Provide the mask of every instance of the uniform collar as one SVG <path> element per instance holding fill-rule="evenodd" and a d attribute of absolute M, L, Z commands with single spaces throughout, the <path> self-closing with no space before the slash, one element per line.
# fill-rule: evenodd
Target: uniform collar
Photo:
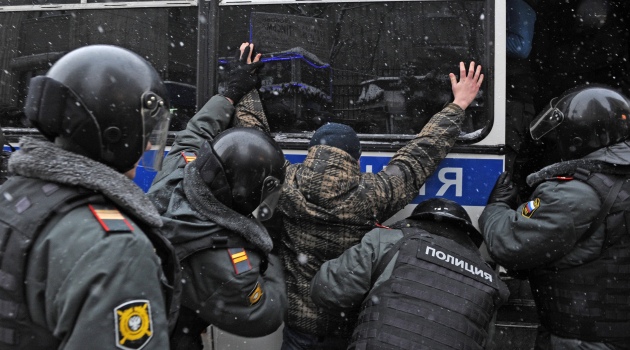
<path fill-rule="evenodd" d="M 218 225 L 238 234 L 251 243 L 255 245 L 264 252 L 268 253 L 272 250 L 273 246 L 272 240 L 264 226 L 256 220 L 242 215 L 228 207 L 215 198 L 207 184 L 202 180 L 196 165 L 196 161 L 187 164 L 184 171 L 184 177 L 182 185 L 185 195 L 191 206 L 200 216 Z"/>
<path fill-rule="evenodd" d="M 20 149 L 12 153 L 9 163 L 9 170 L 15 174 L 70 186 L 78 186 L 99 192 L 124 209 L 131 212 L 135 218 L 153 227 L 162 227 L 162 221 L 155 207 L 141 189 L 131 180 L 123 174 L 104 164 L 81 155 L 64 150 L 51 142 L 24 136 L 20 141 Z"/>

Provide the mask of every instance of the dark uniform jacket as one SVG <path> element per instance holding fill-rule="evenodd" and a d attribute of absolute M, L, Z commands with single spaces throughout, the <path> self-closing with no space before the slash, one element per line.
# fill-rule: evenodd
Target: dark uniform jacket
<path fill-rule="evenodd" d="M 617 322 L 630 324 L 630 304 L 627 297 L 630 293 L 630 282 L 629 255 L 624 253 L 607 262 L 602 262 L 600 258 L 606 256 L 606 252 L 621 244 L 628 244 L 628 237 L 608 242 L 606 225 L 602 225 L 589 235 L 584 236 L 602 207 L 602 200 L 593 187 L 572 177 L 578 167 L 593 172 L 615 172 L 630 166 L 630 146 L 621 143 L 594 152 L 581 159 L 551 165 L 528 177 L 529 185 L 536 185 L 530 201 L 513 210 L 503 203 L 494 203 L 487 206 L 482 213 L 479 221 L 489 253 L 498 263 L 511 270 L 529 270 L 534 295 L 547 291 L 539 288 L 555 290 L 560 294 L 552 298 L 539 298 L 537 305 L 543 324 L 549 317 L 544 310 L 559 308 L 580 317 L 587 315 L 585 310 L 601 310 L 591 313 L 592 317 L 617 317 Z M 555 335 L 545 341 L 568 347 L 576 346 L 576 341 L 588 342 L 593 348 L 608 349 L 608 345 L 593 339 L 595 334 L 580 334 L 572 337 Z M 560 293 L 560 288 L 550 287 L 548 283 L 557 284 L 561 277 L 574 270 L 586 268 L 592 265 L 597 267 L 598 271 L 592 271 L 587 275 L 580 273 L 562 284 L 570 291 Z M 572 283 L 576 289 L 588 286 L 594 293 L 601 288 L 607 289 L 602 293 L 609 296 L 595 301 L 586 293 L 581 293 L 579 297 L 570 292 Z M 621 303 L 612 311 L 606 311 L 606 303 Z M 623 335 L 627 337 L 627 332 L 616 332 L 618 336 Z M 619 225 L 607 229 L 626 228 Z M 547 305 L 541 303 L 560 303 Z"/>
<path fill-rule="evenodd" d="M 179 132 L 173 145 L 165 160 L 163 169 L 157 176 L 148 193 L 162 216 L 165 234 L 174 245 L 182 262 L 184 287 L 182 301 L 184 309 L 192 310 L 201 319 L 202 329 L 210 323 L 233 334 L 249 337 L 258 337 L 272 333 L 281 325 L 286 307 L 286 295 L 282 267 L 278 257 L 270 253 L 274 244 L 266 229 L 256 220 L 246 217 L 226 207 L 215 198 L 206 184 L 200 179 L 194 161 L 194 154 L 206 140 L 210 140 L 230 125 L 234 108 L 223 96 L 214 96 L 189 122 L 186 130 Z"/>
<path fill-rule="evenodd" d="M 148 234 L 162 225 L 158 213 L 139 187 L 122 174 L 102 164 L 77 154 L 60 149 L 50 142 L 24 138 L 21 142 L 21 149 L 13 154 L 10 160 L 10 169 L 16 176 L 5 184 L 1 204 L 3 211 L 16 211 L 22 215 L 29 215 L 60 187 L 68 191 L 79 190 L 104 197 L 104 203 L 87 202 L 64 213 L 54 214 L 33 243 L 29 254 L 24 283 L 26 303 L 31 321 L 53 336 L 49 344 L 42 347 L 48 349 L 138 349 L 169 349 L 168 304 L 179 303 L 170 299 L 164 271 L 159 258 Z M 43 192 L 36 200 L 5 189 L 15 181 L 19 181 L 23 184 L 31 183 L 32 193 Z"/>
<path fill-rule="evenodd" d="M 509 294 L 507 287 L 484 261 L 478 249 L 468 237 L 466 232 L 453 225 L 423 220 L 403 220 L 393 225 L 394 229 L 377 228 L 367 233 L 360 243 L 345 251 L 340 257 L 324 263 L 311 282 L 311 297 L 315 303 L 330 312 L 350 312 L 362 303 L 362 310 L 355 330 L 350 348 L 363 349 L 411 349 L 424 346 L 433 349 L 451 349 L 455 348 L 480 349 L 490 342 L 488 334 L 493 327 L 491 320 L 498 307 L 506 301 Z M 401 245 L 397 247 L 404 236 L 408 240 Z M 404 251 L 409 253 L 401 258 Z"/>
<path fill-rule="evenodd" d="M 336 148 L 324 145 L 311 146 L 303 163 L 288 165 L 283 192 L 275 215 L 281 214 L 283 222 L 281 251 L 286 271 L 286 279 L 289 302 L 287 325 L 299 331 L 320 336 L 337 336 L 349 338 L 356 319 L 351 315 L 332 315 L 321 310 L 310 299 L 310 282 L 323 262 L 337 257 L 346 249 L 358 243 L 363 235 L 374 227 L 375 223 L 384 221 L 400 210 L 414 198 L 423 184 L 450 150 L 460 132 L 460 126 L 465 116 L 464 111 L 458 106 L 451 103 L 433 117 L 418 135 L 394 155 L 385 170 L 374 173 L 361 173 L 359 163 L 346 152 Z M 253 121 L 241 118 L 245 125 L 261 127 L 268 130 L 264 113 L 252 104 L 249 111 L 258 119 Z"/>

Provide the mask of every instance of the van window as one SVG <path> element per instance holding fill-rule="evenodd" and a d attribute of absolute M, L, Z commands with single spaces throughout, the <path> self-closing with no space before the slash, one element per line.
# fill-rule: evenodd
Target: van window
<path fill-rule="evenodd" d="M 459 61 L 467 64 L 472 60 L 483 65 L 486 76 L 491 72 L 491 39 L 493 35 L 485 1 L 409 1 L 405 2 L 362 2 L 236 6 L 221 6 L 219 12 L 219 91 L 222 87 L 222 77 L 229 71 L 236 45 L 243 41 L 252 41 L 263 54 L 262 86 L 261 90 L 272 131 L 279 133 L 296 133 L 313 131 L 325 122 L 339 122 L 349 124 L 366 140 L 371 135 L 403 135 L 418 133 L 431 116 L 453 99 L 448 73 L 459 75 Z M 461 138 L 463 143 L 478 140 L 492 118 L 488 98 L 490 79 L 486 79 L 479 97 L 467 111 L 471 116 L 464 127 L 467 134 Z"/>
<path fill-rule="evenodd" d="M 494 23 L 491 19 L 493 4 L 487 0 L 449 1 L 296 2 L 290 1 L 251 1 L 252 5 L 232 5 L 238 1 L 224 0 L 217 3 L 188 1 L 125 1 L 125 9 L 115 8 L 121 1 L 81 0 L 9 0 L 10 6 L 0 7 L 0 107 L 0 124 L 4 127 L 28 127 L 21 112 L 30 77 L 45 73 L 52 64 L 64 54 L 78 47 L 94 44 L 111 44 L 131 49 L 147 59 L 158 70 L 169 89 L 173 114 L 171 130 L 181 130 L 203 101 L 197 101 L 199 74 L 210 75 L 212 94 L 222 91 L 226 74 L 232 69 L 237 48 L 242 42 L 253 41 L 263 57 L 261 93 L 272 130 L 279 140 L 303 139 L 295 144 L 305 144 L 311 133 L 326 122 L 341 122 L 354 127 L 369 150 L 386 150 L 409 139 L 422 128 L 431 116 L 452 100 L 448 72 L 459 74 L 459 61 L 481 63 L 486 78 L 478 97 L 466 111 L 469 115 L 458 143 L 464 145 L 482 140 L 492 126 L 493 54 Z M 211 50 L 197 47 L 200 41 L 214 40 Z M 208 4 L 216 7 L 216 13 L 205 13 Z M 208 33 L 200 32 L 201 25 L 210 29 Z M 209 61 L 210 67 L 197 67 Z M 283 147 L 293 148 L 292 144 L 284 143 Z M 385 146 L 371 148 L 371 144 Z"/>
<path fill-rule="evenodd" d="M 149 61 L 158 71 L 167 84 L 174 106 L 174 115 L 171 129 L 185 128 L 184 120 L 195 112 L 195 95 L 194 88 L 197 72 L 197 7 L 173 7 L 166 8 L 110 9 L 106 8 L 52 11 L 28 11 L 0 12 L 0 96 L 0 124 L 4 127 L 27 127 L 22 110 L 30 78 L 37 75 L 45 74 L 53 63 L 65 54 L 78 47 L 95 44 L 107 44 L 120 46 L 134 51 Z"/>

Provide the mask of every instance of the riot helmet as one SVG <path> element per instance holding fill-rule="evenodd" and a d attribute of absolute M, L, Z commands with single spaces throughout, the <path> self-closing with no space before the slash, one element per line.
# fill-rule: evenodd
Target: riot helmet
<path fill-rule="evenodd" d="M 549 106 L 538 115 L 530 124 L 530 133 L 533 139 L 542 141 L 551 158 L 557 161 L 565 161 L 580 158 L 594 151 L 626 140 L 630 134 L 630 100 L 626 97 L 613 89 L 602 85 L 592 86 L 593 85 L 575 88 L 567 91 L 560 96 L 551 100 Z"/>
<path fill-rule="evenodd" d="M 78 153 L 105 164 L 123 173 L 134 168 L 150 142 L 155 150 L 155 168 L 159 170 L 164 153 L 170 115 L 167 91 L 157 71 L 144 59 L 131 51 L 111 45 L 93 45 L 77 49 L 67 54 L 54 64 L 45 76 L 31 78 L 25 106 L 25 113 L 29 120 L 45 137 L 70 151 Z"/>
<path fill-rule="evenodd" d="M 408 218 L 411 219 L 428 219 L 434 221 L 443 221 L 453 223 L 463 228 L 476 246 L 480 247 L 483 242 L 483 237 L 479 231 L 474 226 L 466 210 L 459 204 L 451 200 L 443 198 L 431 198 L 420 203 L 415 207 L 412 213 Z"/>
<path fill-rule="evenodd" d="M 285 160 L 283 152 L 277 143 L 269 135 L 257 129 L 240 127 L 229 129 L 220 134 L 210 143 L 206 142 L 201 148 L 197 159 L 200 176 L 209 187 L 217 199 L 234 210 L 244 215 L 251 215 L 261 221 L 267 220 L 272 216 L 280 196 L 285 174 Z"/>

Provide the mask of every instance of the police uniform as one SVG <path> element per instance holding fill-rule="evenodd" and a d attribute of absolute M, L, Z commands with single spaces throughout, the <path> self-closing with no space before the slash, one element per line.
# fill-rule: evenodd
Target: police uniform
<path fill-rule="evenodd" d="M 164 168 L 157 176 L 148 193 L 163 217 L 166 235 L 174 245 L 182 262 L 184 287 L 182 301 L 183 315 L 175 335 L 179 349 L 185 343 L 200 346 L 194 339 L 184 339 L 190 337 L 199 338 L 199 332 L 210 324 L 234 334 L 249 337 L 257 337 L 270 334 L 282 324 L 286 302 L 286 298 L 282 266 L 279 259 L 271 253 L 272 241 L 265 228 L 257 221 L 233 211 L 218 201 L 208 186 L 201 179 L 195 163 L 198 151 L 206 140 L 210 140 L 229 125 L 235 108 L 222 96 L 214 96 L 190 121 L 186 130 L 180 132 L 164 162 Z"/>
<path fill-rule="evenodd" d="M 315 276 L 311 284 L 311 297 L 316 304 L 331 312 L 347 312 L 361 306 L 358 324 L 354 330 L 350 349 L 412 349 L 417 348 L 444 349 L 483 349 L 489 341 L 488 333 L 494 313 L 500 305 L 506 301 L 509 293 L 507 288 L 490 266 L 484 262 L 477 248 L 462 230 L 447 224 L 421 220 L 403 220 L 395 225 L 396 229 L 375 229 L 367 233 L 359 244 L 349 249 L 338 258 L 325 262 Z"/>
<path fill-rule="evenodd" d="M 171 247 L 156 232 L 162 222 L 150 202 L 133 182 L 111 168 L 82 156 L 58 148 L 49 142 L 26 138 L 11 159 L 11 168 L 15 175 L 1 187 L 0 218 L 2 270 L 0 274 L 0 349 L 75 349 L 89 347 L 93 349 L 168 349 L 169 330 L 168 317 L 176 315 L 177 301 L 173 299 L 173 283 L 178 281 L 176 266 L 170 265 L 173 270 L 165 271 L 166 264 L 175 261 Z"/>
<path fill-rule="evenodd" d="M 581 159 L 554 164 L 528 177 L 528 182 L 536 187 L 530 200 L 512 211 L 507 204 L 500 202 L 488 204 L 479 220 L 490 255 L 500 264 L 510 269 L 529 271 L 530 282 L 544 332 L 537 342 L 537 346 L 548 348 L 576 347 L 578 343 L 588 343 L 593 349 L 630 348 L 630 269 L 630 231 L 627 224 L 628 210 L 627 199 L 630 188 L 624 180 L 630 178 L 627 168 L 630 163 L 630 147 L 623 142 L 597 151 Z M 609 164 L 613 159 L 616 165 Z"/>

